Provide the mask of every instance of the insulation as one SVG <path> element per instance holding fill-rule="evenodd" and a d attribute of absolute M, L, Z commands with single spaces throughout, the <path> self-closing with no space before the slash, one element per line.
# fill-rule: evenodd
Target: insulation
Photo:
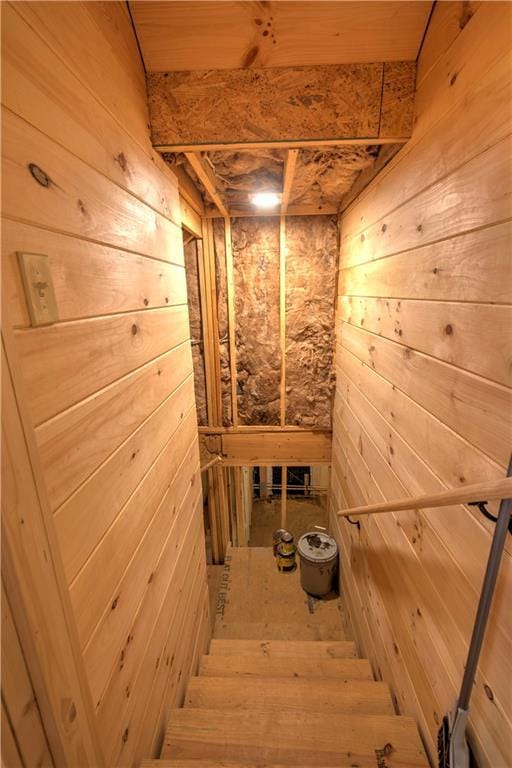
<path fill-rule="evenodd" d="M 235 218 L 232 223 L 232 246 L 234 266 L 235 298 L 235 325 L 237 356 L 237 379 L 239 420 L 241 424 L 265 424 L 278 425 L 280 421 L 279 406 L 280 370 L 279 317 L 279 217 L 259 217 L 255 218 Z"/>
<path fill-rule="evenodd" d="M 207 414 L 203 335 L 203 328 L 200 307 L 198 264 L 197 242 L 194 238 L 190 243 L 185 240 L 184 251 L 187 287 L 190 331 L 194 376 L 194 384 L 198 425 L 203 426 L 208 424 Z"/>
<path fill-rule="evenodd" d="M 229 330 L 227 300 L 227 286 L 225 236 L 224 220 L 218 219 L 213 221 L 213 233 L 214 239 L 217 306 L 221 375 L 222 426 L 232 426 L 231 384 L 229 340 Z"/>
<path fill-rule="evenodd" d="M 218 187 L 224 200 L 229 207 L 239 210 L 250 209 L 249 195 L 259 191 L 270 191 L 281 193 L 283 180 L 283 172 L 285 153 L 279 150 L 267 149 L 260 149 L 249 151 L 226 152 L 217 151 L 208 153 L 208 159 L 217 177 Z"/>
<path fill-rule="evenodd" d="M 379 146 L 343 146 L 325 149 L 304 149 L 299 152 L 289 201 L 293 204 L 308 204 L 337 205 L 342 197 L 351 187 L 361 170 L 372 165 L 378 154 Z"/>
<path fill-rule="evenodd" d="M 331 428 L 331 402 L 334 385 L 334 326 L 337 262 L 337 222 L 335 216 L 300 216 L 286 218 L 286 424 L 312 428 Z"/>

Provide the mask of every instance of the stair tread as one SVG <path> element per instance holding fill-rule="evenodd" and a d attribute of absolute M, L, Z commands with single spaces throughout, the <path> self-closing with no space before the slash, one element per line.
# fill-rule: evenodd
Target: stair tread
<path fill-rule="evenodd" d="M 339 620 L 331 623 L 309 621 L 305 619 L 301 622 L 281 622 L 273 620 L 265 621 L 227 621 L 217 616 L 214 634 L 214 639 L 281 640 L 320 641 L 343 641 L 345 637 Z"/>
<path fill-rule="evenodd" d="M 351 641 L 292 640 L 228 639 L 213 639 L 210 644 L 209 655 L 253 655 L 280 658 L 292 657 L 297 658 L 351 658 L 357 656 L 355 643 Z"/>
<path fill-rule="evenodd" d="M 287 659 L 255 656 L 224 656 L 203 656 L 199 666 L 199 675 L 219 677 L 234 676 L 278 677 L 324 677 L 341 679 L 360 679 L 373 680 L 371 668 L 368 660 L 355 658 L 343 659 L 317 658 L 313 659 L 288 657 Z"/>
<path fill-rule="evenodd" d="M 356 715 L 302 712 L 262 712 L 251 710 L 239 710 L 233 711 L 183 708 L 172 711 L 162 751 L 162 758 L 195 759 L 207 758 L 213 761 L 232 761 L 243 763 L 324 766 L 373 768 L 377 765 L 384 765 L 388 768 L 429 768 L 413 718 L 384 715 Z"/>
<path fill-rule="evenodd" d="M 314 712 L 375 714 L 394 715 L 394 709 L 388 686 L 381 682 L 362 680 L 352 680 L 345 682 L 338 679 L 320 678 L 253 678 L 249 687 L 247 681 L 238 677 L 205 677 L 191 677 L 185 695 L 184 706 L 190 708 L 201 708 L 230 710 L 245 709 L 264 711 L 300 710 Z"/>

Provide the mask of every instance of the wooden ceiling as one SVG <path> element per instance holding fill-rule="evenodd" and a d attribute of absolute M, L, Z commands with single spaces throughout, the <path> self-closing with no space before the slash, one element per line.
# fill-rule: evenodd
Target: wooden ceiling
<path fill-rule="evenodd" d="M 131 0 L 129 4 L 147 72 L 279 67 L 416 60 L 433 3 L 421 0 L 413 2 L 355 2 L 343 1 L 335 2 L 314 0 L 302 2 L 288 1 L 202 2 Z"/>

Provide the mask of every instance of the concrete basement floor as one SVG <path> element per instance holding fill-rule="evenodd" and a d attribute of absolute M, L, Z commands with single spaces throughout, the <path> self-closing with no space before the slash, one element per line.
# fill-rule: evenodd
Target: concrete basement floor
<path fill-rule="evenodd" d="M 314 529 L 315 525 L 327 527 L 327 518 L 326 496 L 322 496 L 306 498 L 296 498 L 288 496 L 287 503 L 286 527 L 293 535 L 296 544 L 301 535 Z M 275 498 L 271 501 L 254 501 L 253 504 L 249 543 L 249 547 L 272 547 L 272 535 L 275 530 L 281 527 L 280 523 L 281 503 L 280 498 Z"/>

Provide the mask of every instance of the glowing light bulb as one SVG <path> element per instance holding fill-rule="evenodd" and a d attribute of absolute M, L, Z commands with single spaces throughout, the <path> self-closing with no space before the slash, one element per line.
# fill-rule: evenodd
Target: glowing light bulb
<path fill-rule="evenodd" d="M 272 192 L 261 192 L 254 194 L 250 197 L 252 204 L 259 208 L 274 208 L 280 204 L 280 195 L 276 193 Z"/>

